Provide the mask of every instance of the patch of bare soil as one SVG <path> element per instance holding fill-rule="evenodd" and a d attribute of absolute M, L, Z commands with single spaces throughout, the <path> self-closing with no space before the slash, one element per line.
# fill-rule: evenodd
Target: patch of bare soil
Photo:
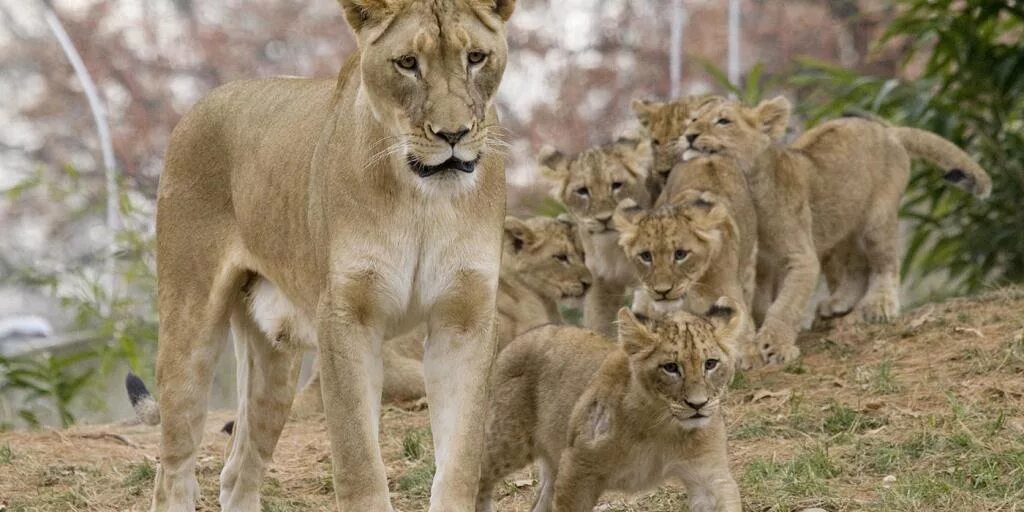
<path fill-rule="evenodd" d="M 843 324 L 806 333 L 801 337 L 802 361 L 785 368 L 763 369 L 741 375 L 734 384 L 727 413 L 733 473 L 739 482 L 747 511 L 780 511 L 819 507 L 829 511 L 862 510 L 1024 511 L 1024 289 L 1012 288 L 926 306 L 906 313 L 898 323 L 882 326 Z M 0 434 L 0 511 L 147 511 L 157 461 L 158 429 L 136 425 L 100 425 L 67 429 Z M 322 417 L 288 423 L 264 487 L 264 511 L 334 510 L 329 451 Z M 382 445 L 396 508 L 405 512 L 427 510 L 432 456 L 427 411 L 387 407 L 383 414 Z M 216 510 L 217 483 L 227 436 L 218 432 L 232 412 L 211 413 L 198 464 L 202 510 Z M 599 511 L 686 511 L 685 490 L 671 485 L 641 496 L 605 496 Z M 525 469 L 499 487 L 498 510 L 529 511 L 534 491 L 533 474 Z"/>

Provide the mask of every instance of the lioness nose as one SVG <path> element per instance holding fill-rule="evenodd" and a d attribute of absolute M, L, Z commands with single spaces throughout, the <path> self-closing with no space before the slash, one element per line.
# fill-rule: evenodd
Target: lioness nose
<path fill-rule="evenodd" d="M 453 146 L 463 139 L 469 132 L 468 128 L 463 127 L 456 131 L 435 131 L 432 127 L 431 130 L 435 136 L 445 141 Z"/>
<path fill-rule="evenodd" d="M 699 134 L 686 134 L 685 137 L 688 143 L 691 144 L 699 137 Z"/>
<path fill-rule="evenodd" d="M 696 411 L 699 411 L 703 406 L 707 404 L 707 400 L 698 403 L 696 402 L 690 402 L 688 399 L 684 402 L 690 407 Z"/>

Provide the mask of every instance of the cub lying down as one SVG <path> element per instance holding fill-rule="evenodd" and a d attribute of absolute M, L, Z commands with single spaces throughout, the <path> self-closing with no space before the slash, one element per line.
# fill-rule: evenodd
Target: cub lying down
<path fill-rule="evenodd" d="M 503 477 L 533 461 L 538 462 L 541 482 L 533 511 L 591 511 L 604 490 L 634 492 L 655 486 L 673 476 L 687 485 L 691 511 L 741 511 L 738 489 L 729 471 L 721 404 L 733 374 L 734 343 L 747 321 L 734 301 L 722 296 L 702 317 L 680 310 L 656 319 L 638 320 L 626 307 L 618 311 L 618 345 L 588 330 L 566 326 L 544 326 L 519 336 L 499 355 L 492 377 L 492 396 L 486 424 L 486 446 L 476 510 L 492 511 L 492 487 Z"/>

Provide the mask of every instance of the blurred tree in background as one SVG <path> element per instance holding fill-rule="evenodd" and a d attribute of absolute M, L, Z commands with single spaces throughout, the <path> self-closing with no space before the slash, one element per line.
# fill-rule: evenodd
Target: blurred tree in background
<path fill-rule="evenodd" d="M 799 87 L 797 106 L 811 122 L 833 118 L 851 110 L 874 113 L 893 122 L 937 132 L 967 150 L 993 177 L 993 196 L 986 201 L 977 201 L 941 180 L 942 173 L 918 162 L 903 204 L 903 217 L 912 221 L 912 234 L 906 242 L 903 275 L 915 277 L 947 273 L 954 282 L 944 287 L 951 292 L 973 291 L 986 284 L 1024 281 L 1024 211 L 1019 202 L 1024 196 L 1024 7 L 1020 3 L 985 0 L 899 0 L 898 14 L 875 46 L 898 41 L 908 42 L 903 67 L 907 79 L 863 75 L 822 62 L 805 61 L 806 68 L 790 82 Z"/>

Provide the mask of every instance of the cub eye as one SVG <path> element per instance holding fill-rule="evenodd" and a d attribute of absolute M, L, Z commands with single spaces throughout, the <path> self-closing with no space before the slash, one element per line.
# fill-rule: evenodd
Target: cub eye
<path fill-rule="evenodd" d="M 706 359 L 704 366 L 706 371 L 711 371 L 718 367 L 719 363 L 720 363 L 719 360 L 715 359 L 708 359 L 707 361 Z"/>
<path fill-rule="evenodd" d="M 732 121 L 728 119 L 724 118 L 721 118 L 716 121 L 717 126 L 718 125 L 726 125 L 731 124 Z"/>
<path fill-rule="evenodd" d="M 665 372 L 671 375 L 680 375 L 680 369 L 677 363 L 671 362 L 661 365 L 661 369 Z"/>
<path fill-rule="evenodd" d="M 472 51 L 467 54 L 467 60 L 470 65 L 478 65 L 483 63 L 487 58 L 488 54 L 482 51 Z"/>
<path fill-rule="evenodd" d="M 569 258 L 567 254 L 557 254 L 553 257 L 557 260 L 564 263 L 568 263 L 569 262 Z"/>
<path fill-rule="evenodd" d="M 656 139 L 652 139 L 652 146 L 656 146 L 655 147 L 662 145 L 660 141 Z"/>
<path fill-rule="evenodd" d="M 412 55 L 404 55 L 394 61 L 397 66 L 402 69 L 408 71 L 415 71 L 418 67 L 418 61 L 416 57 Z"/>
<path fill-rule="evenodd" d="M 624 185 L 623 182 L 620 182 L 616 181 L 611 184 L 611 188 L 613 191 L 617 191 L 621 189 Z"/>
<path fill-rule="evenodd" d="M 652 253 L 649 251 L 643 251 L 638 254 L 638 255 L 641 261 L 645 263 L 651 263 L 653 258 L 652 257 Z"/>
<path fill-rule="evenodd" d="M 580 187 L 576 189 L 575 193 L 581 196 L 589 196 L 589 190 L 588 188 L 584 186 L 585 187 Z"/>
<path fill-rule="evenodd" d="M 677 249 L 674 254 L 675 261 L 678 262 L 684 261 L 689 254 L 689 252 L 681 249 Z"/>

